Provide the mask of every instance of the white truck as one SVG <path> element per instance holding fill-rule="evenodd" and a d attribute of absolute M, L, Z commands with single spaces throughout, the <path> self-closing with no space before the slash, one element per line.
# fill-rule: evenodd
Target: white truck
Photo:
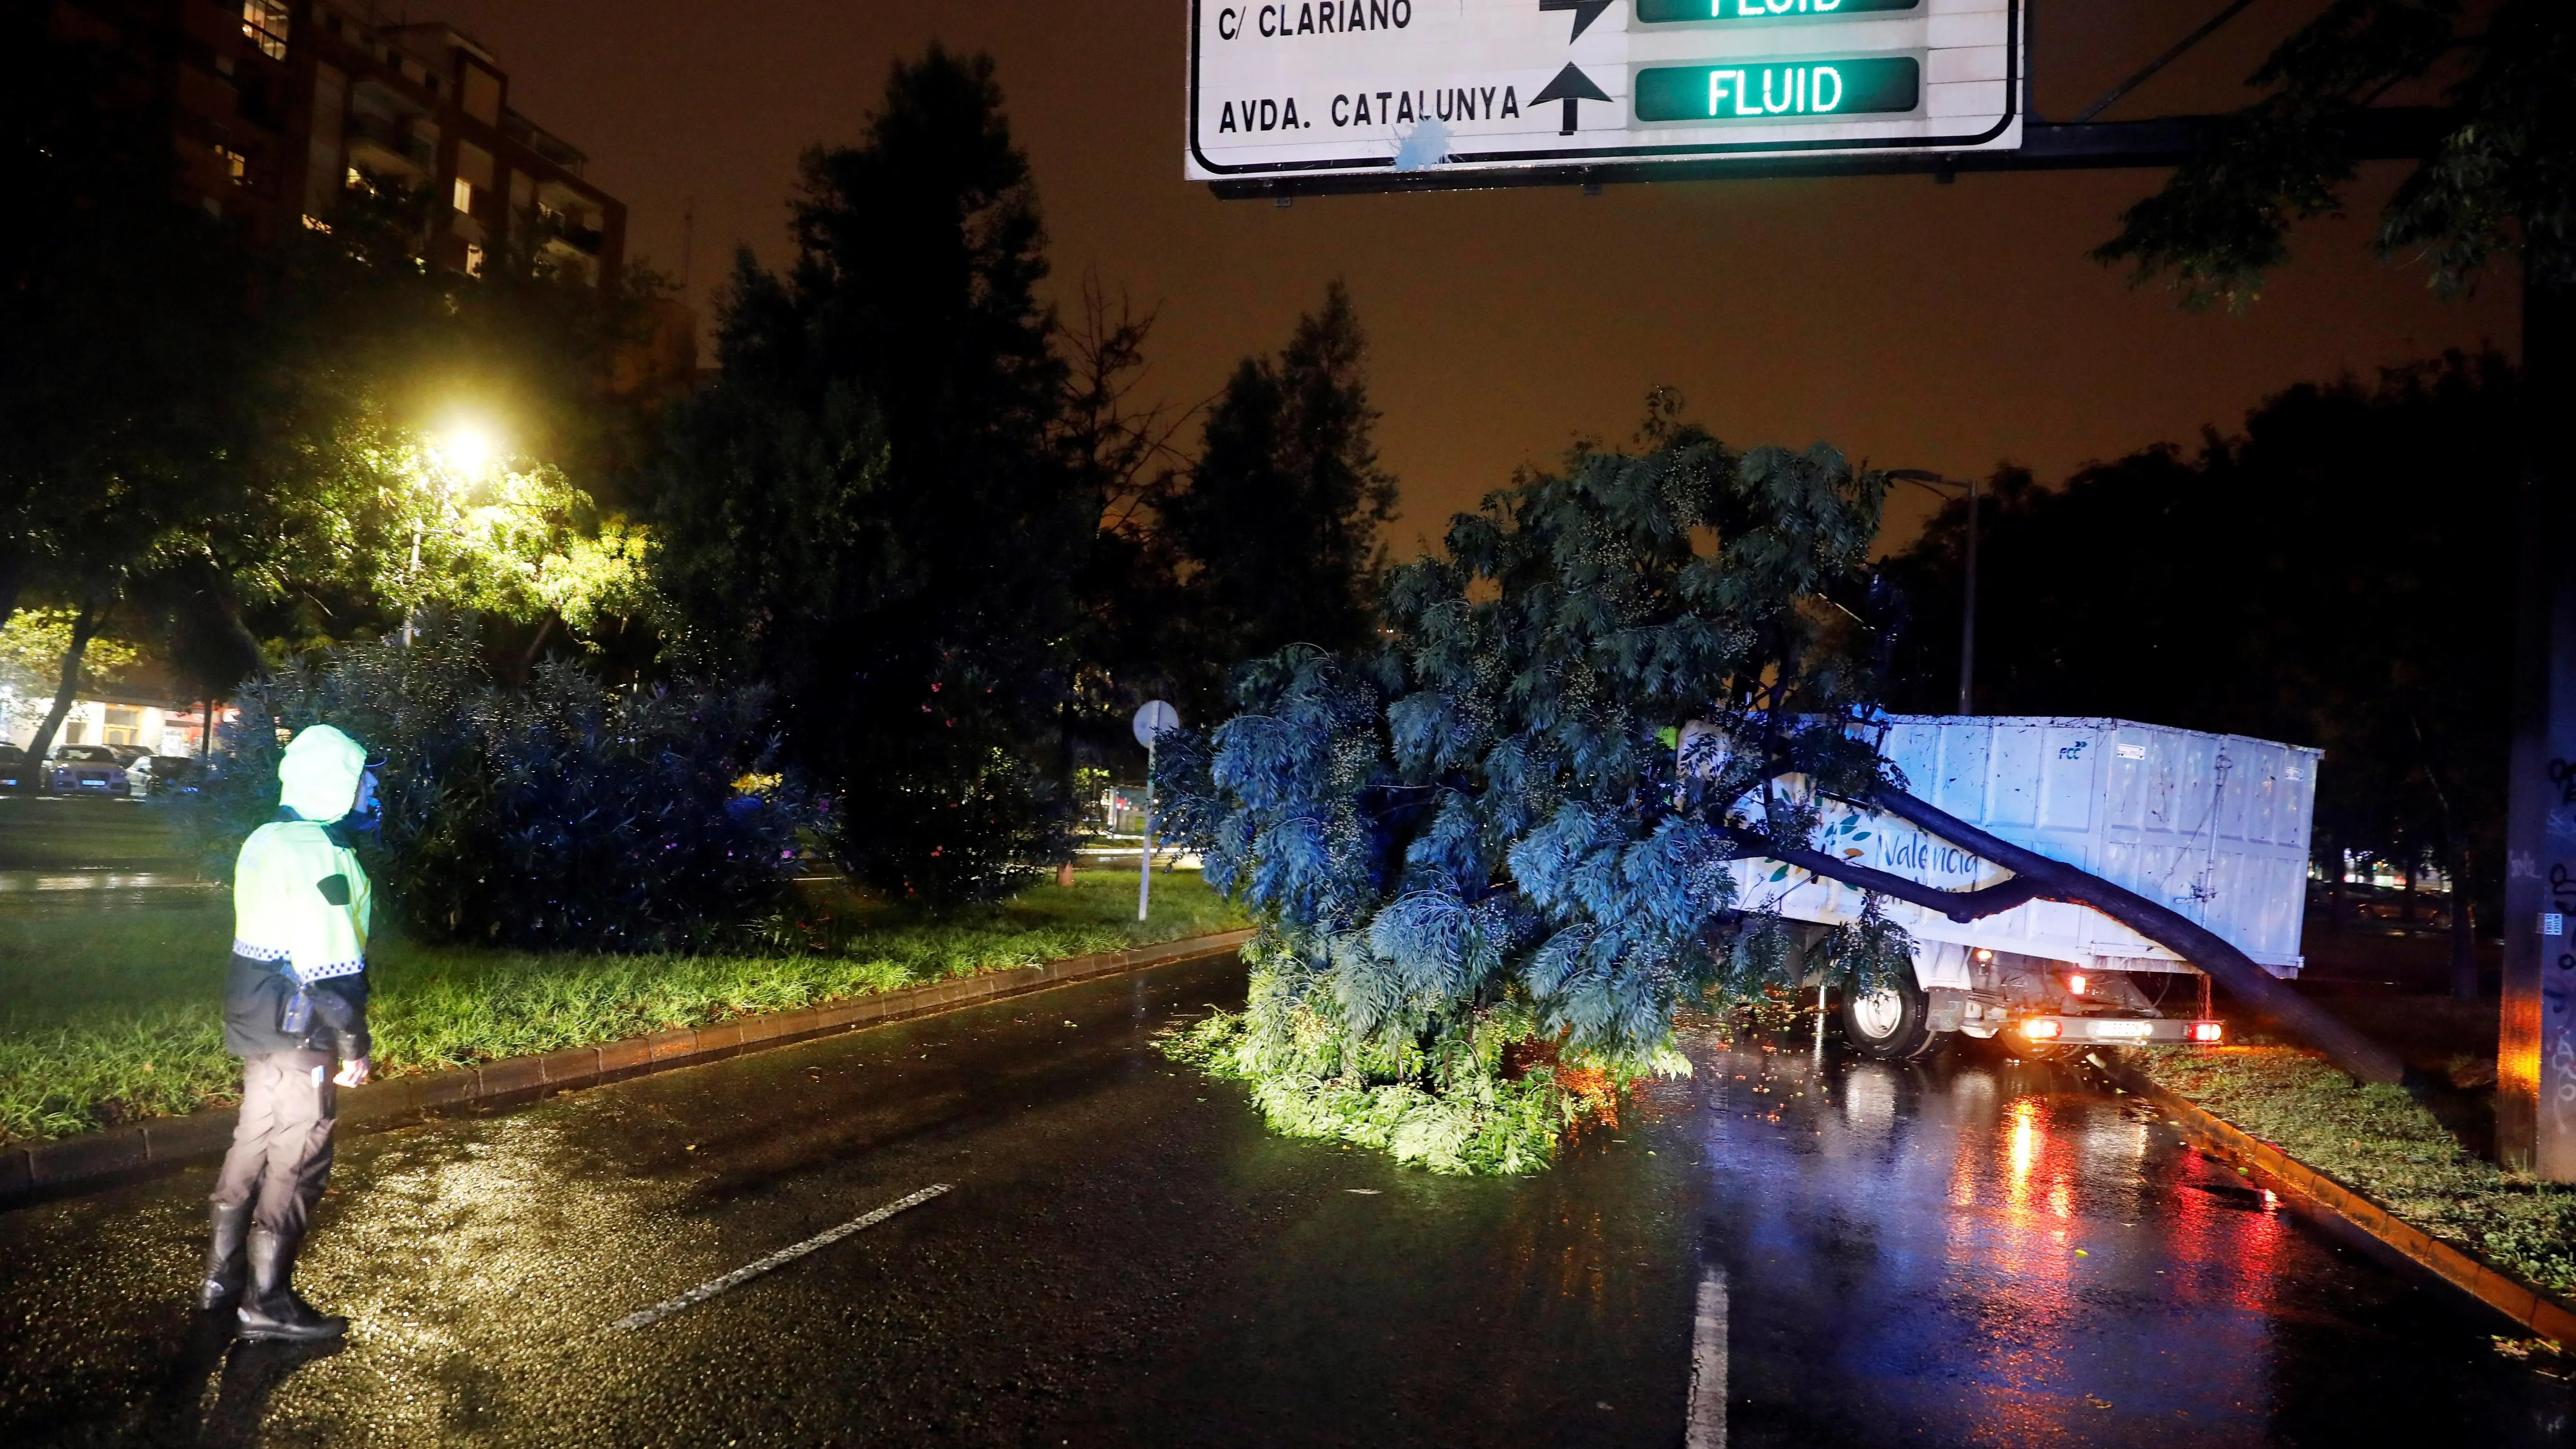
<path fill-rule="evenodd" d="M 2298 974 L 2318 749 L 2116 720 L 2032 717 L 1887 716 L 1881 749 L 1903 775 L 1907 793 L 2009 844 L 2090 872 L 2175 911 L 2236 947 L 2276 978 Z M 1853 1049 L 1886 1060 L 1924 1055 L 1951 1031 L 1986 1038 L 2008 1030 L 2029 1051 L 2089 1044 L 2219 1041 L 2223 1028 L 2209 1016 L 2207 978 L 2183 957 L 2092 907 L 2038 899 L 1965 923 L 1923 906 L 1883 897 L 1881 909 L 1915 940 L 1913 980 L 1844 995 L 1841 1024 Z M 1966 891 L 2008 880 L 2012 872 L 1901 818 L 1841 801 L 1826 803 L 1815 844 L 1831 855 L 1946 891 Z M 1850 924 L 1862 915 L 1864 892 L 1774 859 L 1734 861 L 1738 904 L 1817 924 Z"/>

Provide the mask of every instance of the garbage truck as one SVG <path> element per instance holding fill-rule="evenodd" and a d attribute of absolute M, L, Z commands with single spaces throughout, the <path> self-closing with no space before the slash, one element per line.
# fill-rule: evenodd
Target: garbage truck
<path fill-rule="evenodd" d="M 2070 865 L 2164 905 L 2233 946 L 2275 978 L 2298 976 L 2318 749 L 2113 719 L 1883 715 L 1880 747 L 1911 795 L 2010 845 Z M 1879 908 L 1914 940 L 1911 978 L 1844 992 L 1839 1011 L 1845 1041 L 1857 1052 L 1887 1061 L 1927 1055 L 1953 1034 L 2007 1039 L 2019 1054 L 2039 1055 L 2092 1045 L 2220 1042 L 2224 1028 L 2211 1015 L 2207 975 L 2177 952 L 2090 906 L 2038 898 L 1971 921 L 1882 895 Z M 1957 843 L 1867 803 L 1822 801 L 1815 846 L 1833 857 L 1947 892 L 1964 893 L 2011 879 L 2012 872 Z M 1812 923 L 1842 925 L 1860 920 L 1868 898 L 1863 890 L 1783 861 L 1751 856 L 1731 862 L 1738 905 Z"/>

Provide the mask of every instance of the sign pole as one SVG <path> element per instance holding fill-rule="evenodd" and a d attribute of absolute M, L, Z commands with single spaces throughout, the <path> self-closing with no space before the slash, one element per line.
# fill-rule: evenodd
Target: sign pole
<path fill-rule="evenodd" d="M 2576 912 L 2576 572 L 2562 556 L 2576 517 L 2561 441 L 2565 431 L 2560 407 L 2576 388 L 2576 289 L 2551 284 L 2537 261 L 2525 264 L 2523 397 L 2525 454 L 2518 530 L 2519 604 L 2509 768 L 2503 935 L 2504 949 L 2496 1114 L 2497 1154 L 2501 1165 L 2554 1181 L 2576 1181 L 2576 938 L 2569 921 Z"/>
<path fill-rule="evenodd" d="M 1148 773 L 1147 771 L 1140 857 L 1140 875 L 1137 920 L 1142 923 L 1148 919 L 1150 899 L 1151 861 L 1153 837 L 1153 797 L 1155 746 L 1148 740 Z"/>
<path fill-rule="evenodd" d="M 1160 734 L 1179 725 L 1179 717 L 1171 705 L 1161 700 L 1150 700 L 1138 709 L 1132 721 L 1133 736 L 1148 751 L 1148 765 L 1145 788 L 1144 813 L 1141 829 L 1140 869 L 1137 920 L 1147 921 L 1150 904 L 1150 883 L 1153 842 L 1153 795 L 1157 745 Z"/>

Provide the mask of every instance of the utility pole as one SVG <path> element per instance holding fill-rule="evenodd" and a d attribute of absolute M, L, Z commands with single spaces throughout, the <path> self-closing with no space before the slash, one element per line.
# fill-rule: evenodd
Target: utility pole
<path fill-rule="evenodd" d="M 2524 454 L 2518 524 L 2518 608 L 2509 763 L 2503 926 L 2504 960 L 2496 1112 L 2499 1163 L 2555 1181 L 2576 1181 L 2576 699 L 2576 569 L 2569 565 L 2566 541 L 2576 526 L 2565 408 L 2576 395 L 2576 289 L 2555 279 L 2554 258 L 2534 242 L 2524 261 L 2522 424 Z"/>
<path fill-rule="evenodd" d="M 1975 478 L 1954 481 L 1936 472 L 1918 469 L 1886 469 L 1884 476 L 1922 486 L 1940 496 L 1939 489 L 1951 487 L 1963 488 L 1967 506 L 1959 678 L 1956 713 L 1969 716 L 1975 713 L 1973 691 L 1978 584 L 1981 487 Z"/>
<path fill-rule="evenodd" d="M 1966 482 L 1967 528 L 1960 670 L 1957 713 L 1963 716 L 1975 714 L 1973 690 L 1977 614 L 1980 492 L 1978 481 L 1972 475 Z"/>

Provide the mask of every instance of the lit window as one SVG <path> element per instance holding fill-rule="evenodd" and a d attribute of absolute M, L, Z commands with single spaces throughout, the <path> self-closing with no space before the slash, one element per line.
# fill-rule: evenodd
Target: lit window
<path fill-rule="evenodd" d="M 272 60 L 284 60 L 291 17 L 287 0 L 242 0 L 242 33 L 263 55 Z"/>
<path fill-rule="evenodd" d="M 469 213 L 473 210 L 474 188 L 471 182 L 459 177 L 453 184 L 453 205 L 455 210 L 462 213 Z"/>
<path fill-rule="evenodd" d="M 225 168 L 228 178 L 236 185 L 247 185 L 247 159 L 243 154 L 223 147 L 217 147 L 216 151 Z"/>
<path fill-rule="evenodd" d="M 483 268 L 485 253 L 484 248 L 478 244 L 468 244 L 465 253 L 465 271 L 468 276 L 479 277 Z"/>

